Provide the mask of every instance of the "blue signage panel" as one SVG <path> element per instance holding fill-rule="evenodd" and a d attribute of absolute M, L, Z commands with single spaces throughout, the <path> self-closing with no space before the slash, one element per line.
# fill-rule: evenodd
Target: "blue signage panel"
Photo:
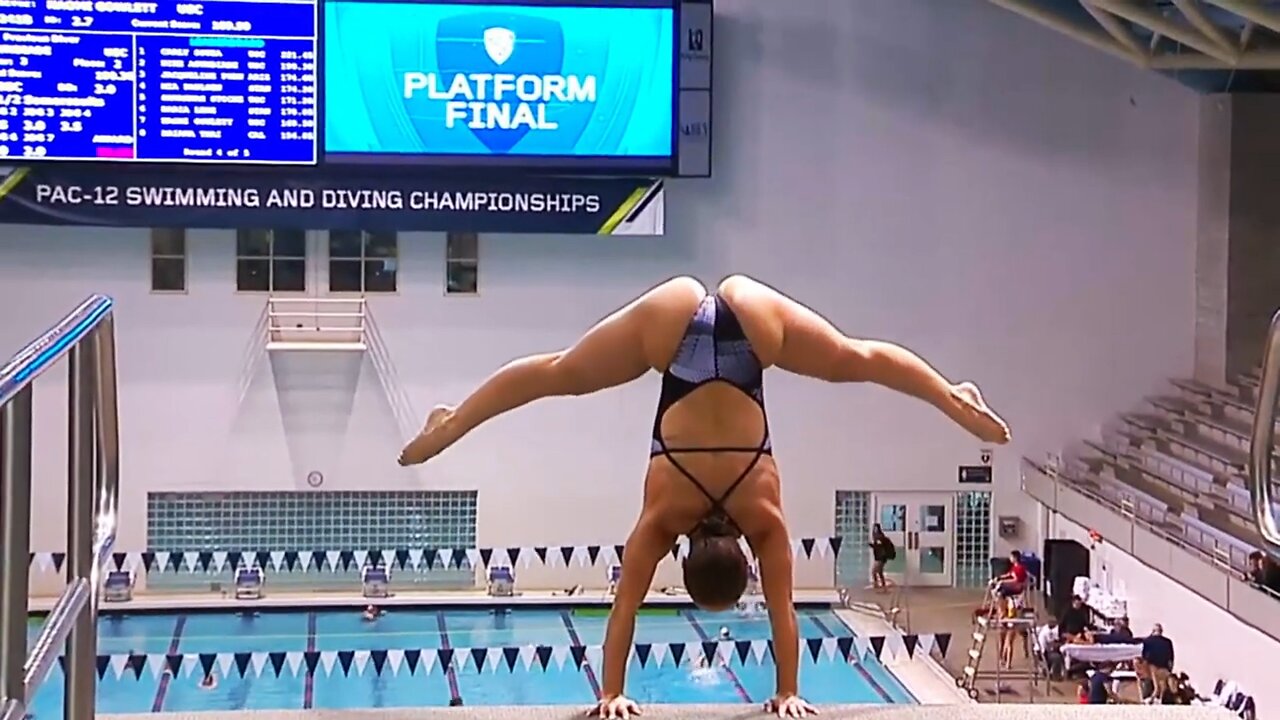
<path fill-rule="evenodd" d="M 328 161 L 434 163 L 671 170 L 675 151 L 675 10 L 672 3 L 584 4 L 491 4 L 337 1 L 325 3 L 325 148 Z"/>
<path fill-rule="evenodd" d="M 315 0 L 151 2 L 76 0 L 33 0 L 0 12 L 0 159 L 187 163 L 314 164 L 317 160 L 317 62 L 318 12 Z"/>

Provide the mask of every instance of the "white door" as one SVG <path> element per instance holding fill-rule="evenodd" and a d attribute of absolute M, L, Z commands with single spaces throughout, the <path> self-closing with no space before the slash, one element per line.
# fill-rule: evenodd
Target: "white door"
<path fill-rule="evenodd" d="M 907 586 L 952 586 L 954 581 L 953 534 L 954 495 L 950 493 L 875 493 L 875 520 L 897 548 L 896 558 L 886 564 L 885 576 L 896 584 Z"/>

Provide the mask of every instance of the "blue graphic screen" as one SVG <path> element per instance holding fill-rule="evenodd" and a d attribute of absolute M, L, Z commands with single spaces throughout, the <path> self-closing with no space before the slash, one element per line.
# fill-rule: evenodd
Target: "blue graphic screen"
<path fill-rule="evenodd" d="M 434 163 L 670 169 L 674 152 L 675 12 L 672 6 L 579 5 L 377 2 L 338 0 L 325 3 L 324 86 L 326 160 L 332 161 Z"/>

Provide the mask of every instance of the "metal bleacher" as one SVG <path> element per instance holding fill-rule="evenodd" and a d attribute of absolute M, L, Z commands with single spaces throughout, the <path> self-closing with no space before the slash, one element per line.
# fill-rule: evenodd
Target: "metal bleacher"
<path fill-rule="evenodd" d="M 1245 581 L 1249 555 L 1255 551 L 1280 552 L 1274 518 L 1280 518 L 1280 501 L 1272 497 L 1271 477 L 1280 472 L 1280 459 L 1273 448 L 1280 431 L 1275 422 L 1275 395 L 1280 393 L 1280 313 L 1273 323 L 1271 343 L 1263 366 L 1217 387 L 1192 380 L 1172 380 L 1170 392 L 1153 398 L 1104 427 L 1100 436 L 1068 449 L 1061 461 L 1049 464 L 1024 460 L 1023 489 L 1055 512 L 1100 532 L 1109 541 L 1280 640 L 1280 597 Z"/>

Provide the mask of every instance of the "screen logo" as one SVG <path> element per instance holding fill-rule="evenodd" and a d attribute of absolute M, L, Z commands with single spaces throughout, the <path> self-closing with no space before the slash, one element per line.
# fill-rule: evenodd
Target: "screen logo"
<path fill-rule="evenodd" d="M 402 73 L 403 98 L 408 102 L 422 101 L 443 105 L 443 112 L 432 112 L 446 128 L 467 127 L 491 152 L 508 152 L 528 134 L 560 130 L 562 118 L 578 119 L 594 110 L 599 82 L 597 75 L 564 73 L 565 47 L 564 31 L 559 22 L 539 17 L 506 13 L 469 13 L 440 20 L 436 35 L 437 70 L 417 69 Z"/>
<path fill-rule="evenodd" d="M 495 27 L 484 30 L 483 41 L 485 49 L 489 57 L 496 65 L 501 66 L 508 60 L 514 51 L 516 37 L 514 32 L 509 29 L 500 27 Z"/>

